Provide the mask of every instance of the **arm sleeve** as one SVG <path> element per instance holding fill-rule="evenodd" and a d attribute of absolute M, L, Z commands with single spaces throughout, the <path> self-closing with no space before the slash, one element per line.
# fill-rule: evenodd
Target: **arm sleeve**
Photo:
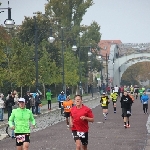
<path fill-rule="evenodd" d="M 102 98 L 100 98 L 100 103 L 102 103 Z"/>
<path fill-rule="evenodd" d="M 91 109 L 89 109 L 87 115 L 88 113 L 87 117 L 92 118 L 94 118 L 94 116 Z"/>
<path fill-rule="evenodd" d="M 15 110 L 13 110 L 10 117 L 9 118 L 9 122 L 8 122 L 10 127 L 14 126 L 13 121 L 14 123 L 15 114 Z"/>
<path fill-rule="evenodd" d="M 31 125 L 35 125 L 35 120 L 31 111 L 30 112 L 30 122 L 33 124 Z"/>

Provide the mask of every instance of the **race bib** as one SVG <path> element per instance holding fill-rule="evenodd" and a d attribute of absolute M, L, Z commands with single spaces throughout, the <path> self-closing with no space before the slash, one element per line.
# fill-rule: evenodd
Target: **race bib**
<path fill-rule="evenodd" d="M 106 105 L 106 101 L 103 101 L 103 105 Z"/>
<path fill-rule="evenodd" d="M 16 136 L 16 138 L 18 143 L 26 141 L 25 140 L 25 135 L 20 135 Z"/>
<path fill-rule="evenodd" d="M 66 106 L 66 109 L 70 109 L 72 107 L 70 106 Z"/>
<path fill-rule="evenodd" d="M 147 104 L 147 102 L 142 103 L 145 104 Z"/>
<path fill-rule="evenodd" d="M 127 111 L 127 114 L 131 114 L 131 112 L 129 111 Z"/>
<path fill-rule="evenodd" d="M 83 132 L 77 132 L 77 135 L 82 138 L 85 138 L 85 133 Z"/>

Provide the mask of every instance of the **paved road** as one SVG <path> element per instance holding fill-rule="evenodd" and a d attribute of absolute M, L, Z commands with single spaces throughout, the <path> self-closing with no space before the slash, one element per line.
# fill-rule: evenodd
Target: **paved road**
<path fill-rule="evenodd" d="M 108 118 L 104 123 L 104 117 L 103 119 L 102 111 L 100 106 L 93 108 L 93 112 L 95 117 L 95 121 L 92 125 L 90 122 L 89 143 L 89 150 L 144 150 L 145 144 L 146 146 L 147 134 L 147 130 L 146 125 L 148 117 L 148 115 L 143 114 L 142 107 L 142 106 L 139 100 L 137 100 L 133 105 L 132 110 L 132 114 L 130 124 L 131 122 L 131 128 L 127 129 L 126 130 L 123 126 L 123 121 L 121 117 L 121 110 L 119 100 L 117 103 L 118 106 L 116 115 L 113 111 L 112 103 L 110 103 L 109 108 L 109 113 Z M 57 124 L 31 134 L 31 140 L 30 149 L 33 150 L 74 150 L 75 146 L 74 142 L 72 138 L 71 132 L 66 126 L 65 121 L 62 121 Z M 15 150 L 15 143 L 13 139 L 8 138 L 1 141 L 0 142 L 1 150 Z M 86 105 L 91 106 L 91 108 L 94 103 L 96 103 L 95 107 L 99 102 L 99 98 L 86 103 Z"/>

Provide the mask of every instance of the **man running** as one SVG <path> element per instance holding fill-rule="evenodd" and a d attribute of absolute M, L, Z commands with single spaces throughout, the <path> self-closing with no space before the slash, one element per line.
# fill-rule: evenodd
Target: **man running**
<path fill-rule="evenodd" d="M 134 95 L 136 98 L 137 100 L 138 96 L 139 90 L 138 86 L 135 86 L 134 89 Z"/>
<path fill-rule="evenodd" d="M 58 98 L 59 105 L 59 109 L 61 109 L 61 115 L 63 115 L 64 110 L 62 106 L 63 101 L 67 100 L 66 99 L 66 93 L 65 95 L 64 91 L 61 91 L 60 95 L 59 93 L 57 100 Z"/>
<path fill-rule="evenodd" d="M 143 92 L 144 92 L 142 88 L 140 88 L 139 90 L 140 96 L 140 100 L 142 104 L 141 98 L 143 94 Z"/>
<path fill-rule="evenodd" d="M 118 96 L 118 94 L 113 91 L 110 96 L 110 98 L 111 98 L 113 103 L 114 113 L 116 113 L 116 104 Z"/>
<path fill-rule="evenodd" d="M 104 92 L 103 95 L 101 97 L 100 102 L 103 112 L 103 113 L 105 120 L 108 118 L 106 117 L 108 113 L 108 108 L 109 100 L 108 96 L 104 95 L 106 94 Z"/>
<path fill-rule="evenodd" d="M 141 95 L 141 102 L 142 100 L 144 114 L 148 114 L 147 109 L 148 111 L 148 103 L 149 97 L 144 90 L 142 97 Z"/>
<path fill-rule="evenodd" d="M 120 100 L 121 104 L 122 111 L 122 115 L 124 122 L 124 126 L 125 128 L 129 128 L 130 126 L 129 118 L 131 115 L 131 109 L 132 101 L 131 97 L 127 94 L 127 91 L 124 91 L 124 94 L 121 98 L 121 102 Z"/>
<path fill-rule="evenodd" d="M 116 85 L 114 88 L 114 92 L 118 94 L 119 90 L 119 87 Z"/>
<path fill-rule="evenodd" d="M 28 150 L 30 141 L 30 121 L 32 124 L 34 129 L 35 125 L 35 120 L 32 113 L 29 109 L 26 109 L 25 104 L 25 100 L 24 98 L 20 98 L 18 101 L 19 105 L 19 108 L 13 110 L 9 119 L 9 125 L 11 128 L 11 129 L 15 131 L 16 141 L 16 146 L 17 150 Z M 15 123 L 15 127 L 14 125 Z"/>
<path fill-rule="evenodd" d="M 88 122 L 94 122 L 94 119 L 93 114 L 91 109 L 86 106 L 82 104 L 82 96 L 80 95 L 75 95 L 75 105 L 76 106 L 72 107 L 70 115 L 70 125 L 72 132 L 73 137 L 75 141 L 76 146 L 76 150 L 81 150 L 81 146 L 82 148 L 82 150 L 87 150 L 88 140 L 88 128 L 89 130 Z"/>
<path fill-rule="evenodd" d="M 66 102 L 65 100 L 62 105 L 63 105 L 64 111 L 64 117 L 66 117 L 67 128 L 68 126 L 69 128 L 69 124 L 70 112 L 73 105 L 73 100 L 70 99 L 70 96 L 67 96 Z"/>

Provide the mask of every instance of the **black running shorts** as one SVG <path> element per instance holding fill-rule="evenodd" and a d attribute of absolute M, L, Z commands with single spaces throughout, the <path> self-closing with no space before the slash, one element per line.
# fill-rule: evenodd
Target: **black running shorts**
<path fill-rule="evenodd" d="M 70 112 L 64 112 L 64 117 L 69 118 L 70 116 Z"/>
<path fill-rule="evenodd" d="M 30 134 L 28 133 L 15 133 L 16 139 L 16 146 L 22 146 L 24 142 L 29 142 L 30 144 Z"/>
<path fill-rule="evenodd" d="M 75 141 L 77 140 L 81 140 L 82 145 L 88 145 L 88 132 L 84 132 L 72 131 L 72 134 Z"/>
<path fill-rule="evenodd" d="M 108 105 L 106 106 L 102 106 L 102 109 L 108 109 Z"/>

